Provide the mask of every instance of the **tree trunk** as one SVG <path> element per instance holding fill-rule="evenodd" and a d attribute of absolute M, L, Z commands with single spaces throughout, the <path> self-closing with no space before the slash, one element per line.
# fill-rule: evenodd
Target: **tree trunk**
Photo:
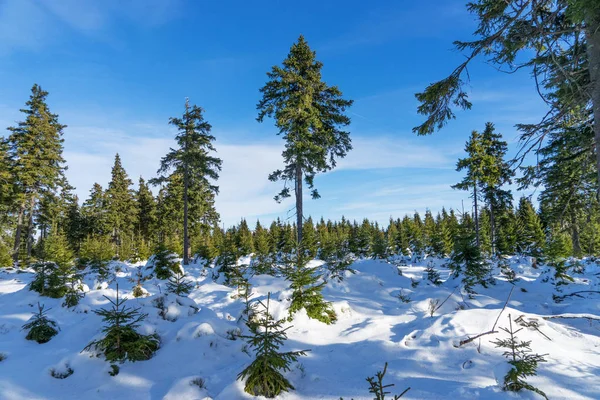
<path fill-rule="evenodd" d="M 29 262 L 32 254 L 33 244 L 33 218 L 35 206 L 36 198 L 35 192 L 30 199 L 29 212 L 27 232 L 27 262 Z"/>
<path fill-rule="evenodd" d="M 19 210 L 16 229 L 15 233 L 15 237 L 13 251 L 13 261 L 16 265 L 19 260 L 19 252 L 21 244 L 21 238 L 22 234 L 23 222 L 24 213 L 26 209 L 25 202 L 23 202 Z"/>
<path fill-rule="evenodd" d="M 184 249 L 183 260 L 184 265 L 188 265 L 190 257 L 190 250 L 188 232 L 188 189 L 189 183 L 188 168 L 186 163 L 184 170 L 184 191 L 183 195 L 184 199 L 184 220 L 183 245 Z"/>
<path fill-rule="evenodd" d="M 595 7 L 591 6 L 586 10 L 585 25 L 585 29 L 587 45 L 587 50 L 589 65 L 589 71 L 591 84 L 590 87 L 590 94 L 593 110 L 596 154 L 598 181 L 598 195 L 600 199 L 600 7 Z"/>
<path fill-rule="evenodd" d="M 303 210 L 302 193 L 302 183 L 303 175 L 301 167 L 298 162 L 296 165 L 295 190 L 296 207 L 297 225 L 297 240 L 299 246 L 302 241 Z"/>
<path fill-rule="evenodd" d="M 478 249 L 480 249 L 480 236 L 479 227 L 478 206 L 478 201 L 477 196 L 478 198 L 477 189 L 477 182 L 475 182 L 474 187 L 473 197 L 474 199 L 474 218 L 475 222 L 476 238 L 476 244 Z"/>
<path fill-rule="evenodd" d="M 581 247 L 579 230 L 576 216 L 574 212 L 572 212 L 570 217 L 571 221 L 571 235 L 573 247 L 573 256 L 580 257 L 582 253 Z"/>
<path fill-rule="evenodd" d="M 494 213 L 493 200 L 489 201 L 490 216 L 490 220 L 491 242 L 491 252 L 492 256 L 494 256 L 496 251 L 494 250 L 496 249 L 495 242 L 496 238 L 495 231 L 495 220 Z"/>

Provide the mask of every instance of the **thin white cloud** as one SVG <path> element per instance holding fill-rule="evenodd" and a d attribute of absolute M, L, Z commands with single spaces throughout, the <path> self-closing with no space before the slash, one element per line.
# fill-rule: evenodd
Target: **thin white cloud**
<path fill-rule="evenodd" d="M 339 169 L 364 169 L 387 168 L 440 168 L 451 167 L 454 161 L 447 158 L 443 150 L 434 149 L 434 148 L 413 143 L 413 142 L 398 138 L 375 136 L 369 137 L 361 137 L 353 138 L 353 150 L 343 159 L 339 161 L 338 165 Z"/>

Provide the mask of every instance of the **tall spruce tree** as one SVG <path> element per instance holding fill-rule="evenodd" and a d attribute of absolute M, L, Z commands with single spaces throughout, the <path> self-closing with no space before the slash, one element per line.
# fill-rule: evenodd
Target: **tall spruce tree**
<path fill-rule="evenodd" d="M 119 254 L 124 238 L 131 240 L 133 235 L 137 217 L 137 212 L 133 189 L 131 187 L 133 184 L 122 165 L 119 154 L 116 154 L 114 164 L 111 173 L 111 177 L 106 194 L 106 218 L 112 230 L 111 234 L 114 242 L 117 248 Z"/>
<path fill-rule="evenodd" d="M 136 233 L 141 239 L 147 243 L 150 243 L 154 235 L 154 231 L 156 227 L 156 202 L 154 197 L 144 179 L 140 176 L 139 181 L 138 189 L 135 195 L 135 198 L 137 205 L 136 209 L 138 213 L 136 220 Z"/>
<path fill-rule="evenodd" d="M 343 99 L 341 91 L 335 86 L 329 86 L 322 81 L 321 72 L 323 64 L 316 60 L 316 54 L 301 35 L 297 42 L 292 46 L 287 58 L 283 62 L 283 66 L 274 66 L 268 74 L 269 81 L 259 90 L 263 96 L 257 106 L 259 112 L 258 121 L 262 122 L 265 117 L 274 117 L 276 126 L 286 142 L 283 156 L 285 167 L 272 173 L 268 178 L 273 182 L 284 180 L 284 187 L 275 198 L 278 202 L 290 196 L 289 182 L 294 182 L 294 187 L 296 214 L 297 242 L 302 243 L 303 209 L 303 181 L 308 185 L 313 199 L 320 198 L 319 193 L 314 187 L 314 178 L 317 173 L 329 171 L 336 166 L 336 158 L 343 158 L 351 148 L 349 133 L 339 128 L 350 124 L 350 119 L 344 113 L 353 101 Z"/>
<path fill-rule="evenodd" d="M 537 257 L 541 256 L 541 252 L 545 244 L 545 236 L 541 221 L 530 200 L 526 197 L 522 197 L 519 202 L 517 213 L 517 221 L 518 221 L 516 233 L 516 248 L 519 253 Z"/>
<path fill-rule="evenodd" d="M 475 226 L 476 245 L 480 248 L 480 241 L 479 209 L 478 202 L 480 194 L 478 189 L 485 177 L 485 172 L 494 161 L 486 154 L 484 145 L 482 142 L 482 135 L 476 131 L 472 131 L 470 138 L 466 144 L 465 149 L 468 157 L 459 159 L 456 170 L 461 171 L 465 170 L 466 174 L 462 181 L 451 188 L 468 191 L 472 191 L 471 196 L 473 200 L 473 211 Z"/>
<path fill-rule="evenodd" d="M 190 189 L 195 188 L 197 193 L 208 196 L 215 196 L 220 188 L 212 183 L 218 179 L 222 164 L 222 160 L 212 155 L 216 150 L 213 144 L 215 138 L 211 133 L 211 126 L 204 118 L 203 114 L 204 110 L 196 105 L 190 105 L 189 99 L 186 99 L 184 112 L 181 118 L 170 117 L 169 123 L 177 128 L 178 132 L 176 138 L 178 149 L 171 149 L 169 153 L 161 159 L 161 166 L 157 172 L 159 177 L 152 180 L 153 185 L 167 182 L 172 173 L 179 174 L 183 181 L 183 191 L 182 195 L 183 207 L 183 264 L 188 266 L 191 255 L 188 218 Z"/>
<path fill-rule="evenodd" d="M 14 237 L 13 256 L 14 262 L 18 262 L 24 230 L 27 238 L 27 257 L 31 256 L 36 209 L 42 195 L 46 193 L 54 193 L 64 181 L 63 176 L 65 169 L 63 155 L 63 130 L 66 126 L 58 122 L 58 115 L 51 113 L 46 102 L 48 92 L 44 91 L 39 85 L 33 84 L 30 97 L 26 104 L 26 108 L 20 110 L 25 116 L 25 120 L 20 122 L 16 126 L 7 128 L 11 133 L 9 137 L 9 146 L 10 158 L 12 163 L 11 170 L 14 175 L 17 215 L 16 227 Z"/>
<path fill-rule="evenodd" d="M 505 159 L 508 149 L 507 143 L 502 140 L 502 135 L 495 132 L 494 124 L 487 122 L 481 136 L 484 151 L 487 157 L 484 166 L 483 176 L 481 182 L 483 198 L 485 199 L 490 215 L 490 238 L 492 255 L 496 253 L 497 223 L 498 216 L 512 205 L 512 196 L 511 192 L 502 188 L 505 184 L 510 184 L 514 173 L 509 164 Z"/>

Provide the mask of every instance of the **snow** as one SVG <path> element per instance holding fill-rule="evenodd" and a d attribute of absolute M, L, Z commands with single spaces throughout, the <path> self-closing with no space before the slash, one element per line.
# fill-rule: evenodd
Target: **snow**
<path fill-rule="evenodd" d="M 0 364 L 0 399 L 169 399 L 173 400 L 212 399 L 250 399 L 236 375 L 252 361 L 240 336 L 248 331 L 240 318 L 245 305 L 234 289 L 214 281 L 212 271 L 199 262 L 185 269 L 196 285 L 188 299 L 165 293 L 165 282 L 154 279 L 143 282 L 149 296 L 135 299 L 132 295 L 137 271 L 143 264 L 114 263 L 119 270 L 114 280 L 100 283 L 94 273 L 85 274 L 86 296 L 77 307 L 68 309 L 61 306 L 63 300 L 42 297 L 27 288 L 33 277 L 32 271 L 0 270 L 0 352 L 7 357 Z M 308 318 L 304 312 L 299 312 L 289 324 L 287 350 L 311 350 L 286 374 L 297 390 L 281 395 L 280 399 L 371 399 L 365 378 L 374 375 L 388 362 L 386 381 L 396 393 L 412 388 L 402 399 L 540 399 L 539 395 L 525 391 L 515 395 L 502 392 L 500 386 L 508 366 L 502 354 L 490 341 L 506 335 L 502 332 L 486 336 L 458 348 L 459 341 L 492 329 L 513 285 L 496 273 L 496 284 L 487 289 L 477 287 L 479 294 L 470 299 L 457 288 L 461 280 L 451 278 L 443 259 L 426 259 L 399 267 L 381 260 L 358 260 L 351 267 L 355 273 L 347 272 L 342 281 L 330 280 L 324 291 L 325 300 L 331 301 L 339 319 L 335 324 L 327 325 Z M 545 355 L 548 362 L 539 364 L 538 375 L 528 380 L 553 399 L 600 399 L 600 320 L 600 304 L 597 294 L 590 293 L 567 297 L 558 303 L 553 300 L 552 272 L 549 267 L 531 268 L 528 259 L 512 258 L 510 264 L 519 278 L 496 328 L 507 326 L 509 316 L 537 322 L 537 328 L 525 328 L 517 336 L 522 340 L 531 340 L 532 351 Z M 91 311 L 108 305 L 108 298 L 115 299 L 117 282 L 121 296 L 128 296 L 128 306 L 140 307 L 148 316 L 138 330 L 143 334 L 159 333 L 162 345 L 152 360 L 120 364 L 120 374 L 111 377 L 109 362 L 81 350 L 91 341 L 101 336 L 102 319 Z M 252 277 L 254 300 L 265 300 L 271 292 L 270 309 L 275 318 L 286 318 L 289 299 L 288 283 L 282 278 L 261 275 Z M 44 345 L 27 341 L 21 327 L 30 317 L 39 302 L 50 308 L 47 315 L 58 323 L 61 332 Z M 575 275 L 575 282 L 562 287 L 562 295 L 584 290 L 600 290 L 600 265 L 583 260 L 584 273 Z M 437 287 L 426 280 L 425 268 L 431 263 L 440 274 L 444 284 Z M 75 372 L 63 380 L 51 377 L 51 370 L 65 373 L 69 367 Z M 430 317 L 430 300 L 437 299 L 439 305 L 448 298 Z M 396 297 L 401 292 L 412 300 L 406 304 Z M 558 314 L 568 318 L 543 319 Z"/>

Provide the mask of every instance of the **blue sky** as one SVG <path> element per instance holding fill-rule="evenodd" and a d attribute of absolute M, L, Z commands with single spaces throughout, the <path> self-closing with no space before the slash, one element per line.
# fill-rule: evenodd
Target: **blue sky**
<path fill-rule="evenodd" d="M 59 0 L 52 1 L 0 0 L 0 132 L 21 118 L 18 111 L 26 101 L 33 82 L 50 92 L 49 105 L 67 127 L 64 137 L 69 180 L 80 197 L 86 197 L 94 181 L 106 186 L 116 151 L 133 180 L 153 177 L 160 159 L 172 144 L 173 130 L 167 124 L 168 118 L 181 114 L 185 97 L 206 110 L 205 117 L 213 126 L 217 149 L 224 162 L 217 207 L 226 226 L 246 217 L 250 222 L 292 217 L 291 202 L 279 204 L 272 201 L 280 186 L 267 181 L 267 174 L 281 166 L 282 141 L 271 121 L 256 122 L 256 105 L 269 68 L 282 62 L 296 38 L 302 33 L 324 64 L 323 77 L 330 84 L 339 86 L 346 98 L 356 100 L 350 112 L 354 150 L 339 164 L 339 168 L 315 179 L 322 199 L 305 201 L 305 212 L 317 218 L 370 218 L 383 222 L 416 211 L 439 210 L 443 207 L 469 210 L 468 194 L 450 189 L 462 176 L 453 170 L 471 130 L 482 130 L 486 121 L 494 122 L 510 144 L 511 154 L 517 150 L 515 123 L 536 121 L 544 110 L 527 72 L 507 76 L 481 60 L 469 69 L 471 80 L 470 94 L 475 107 L 462 113 L 443 130 L 427 137 L 418 137 L 410 130 L 423 119 L 417 115 L 414 94 L 431 82 L 446 76 L 464 57 L 452 48 L 452 40 L 468 40 L 476 24 L 462 1 L 432 0 L 407 2 L 393 1 L 231 1 L 139 0 L 123 1 Z"/>

